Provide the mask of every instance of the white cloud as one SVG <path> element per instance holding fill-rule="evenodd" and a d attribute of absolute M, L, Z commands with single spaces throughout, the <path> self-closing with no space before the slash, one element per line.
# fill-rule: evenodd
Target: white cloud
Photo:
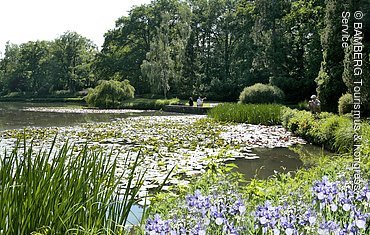
<path fill-rule="evenodd" d="M 120 17 L 124 15 L 135 5 L 150 3 L 150 0 L 77 0 L 0 0 L 0 51 L 4 52 L 5 43 L 9 41 L 12 43 L 18 44 L 30 41 L 41 40 L 53 40 L 62 34 L 67 31 L 74 31 L 90 39 L 100 47 L 104 41 L 104 33 L 115 27 L 115 21 Z"/>

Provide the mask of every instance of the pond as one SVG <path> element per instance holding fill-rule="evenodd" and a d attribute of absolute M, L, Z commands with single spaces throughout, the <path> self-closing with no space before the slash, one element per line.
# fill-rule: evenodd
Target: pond
<path fill-rule="evenodd" d="M 9 102 L 0 102 L 0 131 L 11 129 L 22 129 L 26 127 L 44 127 L 77 125 L 82 123 L 97 122 L 108 122 L 118 118 L 121 118 L 140 115 L 161 115 L 161 113 L 156 111 L 128 110 L 124 111 L 110 110 L 105 111 L 92 109 L 87 109 L 79 104 L 69 103 L 31 103 Z"/>
<path fill-rule="evenodd" d="M 112 150 L 117 156 L 118 163 L 117 174 L 125 175 L 118 188 L 126 188 L 125 176 L 127 167 L 126 160 L 133 163 L 140 149 L 143 162 L 138 171 L 146 170 L 143 185 L 139 193 L 139 197 L 161 184 L 171 169 L 176 166 L 162 190 L 168 190 L 171 185 L 185 185 L 189 183 L 190 179 L 205 172 L 209 163 L 215 160 L 222 162 L 232 161 L 239 166 L 238 170 L 248 178 L 254 177 L 265 178 L 283 169 L 290 171 L 300 168 L 302 164 L 297 155 L 287 147 L 299 144 L 305 144 L 304 140 L 293 136 L 280 126 L 269 126 L 242 124 L 221 124 L 213 121 L 202 115 L 186 115 L 154 111 L 126 110 L 103 110 L 87 109 L 78 105 L 69 104 L 21 103 L 0 103 L 0 151 L 11 148 L 20 136 L 25 135 L 28 143 L 32 140 L 34 148 L 49 148 L 56 136 L 56 148 L 60 147 L 67 141 L 74 144 L 77 151 L 87 144 L 90 148 L 107 152 Z M 134 207 L 133 211 L 140 214 L 140 207 Z"/>
<path fill-rule="evenodd" d="M 203 115 L 184 115 L 155 111 L 129 110 L 106 110 L 88 109 L 77 104 L 55 103 L 0 103 L 0 129 L 2 136 L 0 147 L 9 147 L 10 143 L 15 140 L 17 133 L 23 131 L 32 133 L 36 145 L 48 147 L 57 133 L 64 137 L 59 141 L 63 142 L 67 139 L 74 143 L 87 143 L 98 146 L 103 149 L 113 148 L 128 151 L 137 150 L 139 146 L 147 150 L 147 154 L 150 158 L 147 163 L 153 168 L 148 173 L 154 180 L 143 187 L 149 189 L 160 183 L 172 165 L 178 165 L 179 169 L 171 179 L 170 184 L 187 184 L 188 180 L 180 180 L 203 172 L 212 156 L 217 156 L 224 147 L 228 148 L 221 161 L 232 161 L 239 166 L 238 170 L 245 175 L 248 180 L 253 177 L 265 178 L 277 171 L 293 171 L 303 166 L 298 154 L 286 147 L 296 144 L 304 143 L 304 141 L 291 135 L 281 127 L 269 127 L 257 125 L 237 124 L 231 124 L 223 125 L 207 121 Z M 37 137 L 40 131 L 42 129 L 43 137 Z M 306 145 L 312 150 L 314 146 Z M 317 149 L 318 154 L 321 149 Z"/>

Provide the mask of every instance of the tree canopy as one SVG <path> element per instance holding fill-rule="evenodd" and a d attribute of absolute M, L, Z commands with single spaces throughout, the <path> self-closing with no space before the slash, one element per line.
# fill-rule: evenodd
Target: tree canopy
<path fill-rule="evenodd" d="M 53 41 L 29 42 L 21 45 L 7 44 L 4 56 L 0 61 L 0 88 L 2 96 L 13 92 L 25 92 L 42 95 L 59 90 L 68 90 L 72 92 L 95 86 L 99 80 L 115 79 L 122 81 L 126 79 L 134 86 L 136 95 L 151 94 L 166 97 L 186 98 L 190 96 L 205 96 L 209 99 L 225 101 L 237 101 L 242 90 L 257 83 L 269 84 L 280 88 L 285 94 L 285 102 L 294 103 L 308 99 L 313 94 L 317 93 L 322 101 L 324 110 L 333 111 L 338 107 L 338 99 L 346 92 L 351 92 L 353 76 L 350 61 L 353 60 L 350 48 L 341 48 L 342 25 L 339 20 L 342 12 L 357 9 L 367 12 L 366 1 L 348 4 L 339 0 L 253 0 L 154 0 L 149 4 L 133 7 L 127 16 L 123 16 L 118 19 L 114 28 L 106 32 L 104 45 L 99 52 L 91 41 L 74 32 L 67 32 Z M 363 51 L 363 74 L 369 74 L 369 38 L 362 35 Z M 363 33 L 368 34 L 370 14 L 364 14 L 363 23 Z M 369 99 L 367 84 L 363 90 L 364 100 Z"/>

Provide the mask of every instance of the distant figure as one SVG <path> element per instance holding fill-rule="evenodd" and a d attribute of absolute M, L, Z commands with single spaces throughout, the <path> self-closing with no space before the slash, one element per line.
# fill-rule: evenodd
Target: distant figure
<path fill-rule="evenodd" d="M 308 102 L 308 106 L 310 110 L 313 114 L 317 114 L 321 112 L 321 103 L 319 99 L 317 99 L 316 95 L 312 95 L 310 98 L 312 99 Z"/>
<path fill-rule="evenodd" d="M 193 98 L 191 97 L 189 97 L 189 106 L 193 107 L 192 106 L 194 105 Z"/>
<path fill-rule="evenodd" d="M 202 107 L 203 106 L 203 102 L 206 98 L 207 97 L 202 98 L 199 96 L 197 100 L 197 107 Z"/>

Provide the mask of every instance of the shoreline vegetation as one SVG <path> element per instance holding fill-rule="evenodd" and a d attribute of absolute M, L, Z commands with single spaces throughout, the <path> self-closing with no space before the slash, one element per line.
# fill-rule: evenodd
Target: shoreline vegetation
<path fill-rule="evenodd" d="M 340 116 L 328 113 L 322 113 L 316 117 L 306 111 L 300 111 L 277 105 L 222 104 L 214 108 L 209 115 L 217 122 L 233 122 L 262 124 L 259 118 L 266 124 L 281 124 L 292 133 L 340 154 L 332 156 L 301 156 L 305 166 L 295 172 L 278 173 L 265 180 L 253 179 L 246 183 L 241 175 L 233 171 L 236 165 L 223 163 L 214 158 L 210 159 L 205 172 L 184 185 L 172 186 L 168 192 L 153 193 L 149 204 L 145 209 L 141 222 L 130 229 L 124 227 L 131 206 L 138 202 L 136 197 L 142 184 L 140 179 L 145 173 L 139 174 L 138 179 L 133 180 L 135 170 L 141 161 L 138 156 L 133 166 L 127 168 L 131 181 L 134 185 L 125 188 L 124 200 L 113 197 L 119 178 L 113 177 L 116 161 L 109 160 L 115 157 L 111 154 L 104 154 L 95 149 L 84 148 L 77 152 L 72 151 L 71 146 L 65 145 L 53 157 L 60 160 L 51 161 L 53 143 L 50 149 L 33 151 L 31 143 L 19 142 L 15 149 L 1 161 L 1 202 L 6 210 L 1 215 L 3 223 L 0 227 L 7 229 L 0 230 L 1 234 L 27 233 L 44 234 L 64 233 L 71 234 L 171 234 L 195 233 L 200 234 L 292 234 L 299 232 L 306 234 L 321 234 L 351 231 L 355 234 L 365 234 L 369 233 L 370 199 L 369 182 L 363 181 L 359 191 L 350 191 L 344 183 L 350 183 L 351 151 L 351 116 Z M 370 179 L 370 162 L 368 157 L 370 150 L 370 125 L 364 121 L 362 132 L 363 136 L 361 165 L 364 179 Z M 227 157 L 220 153 L 219 158 Z M 12 220 L 9 215 L 18 217 Z M 222 116 L 227 113 L 227 120 Z M 247 114 L 241 115 L 247 109 Z"/>

